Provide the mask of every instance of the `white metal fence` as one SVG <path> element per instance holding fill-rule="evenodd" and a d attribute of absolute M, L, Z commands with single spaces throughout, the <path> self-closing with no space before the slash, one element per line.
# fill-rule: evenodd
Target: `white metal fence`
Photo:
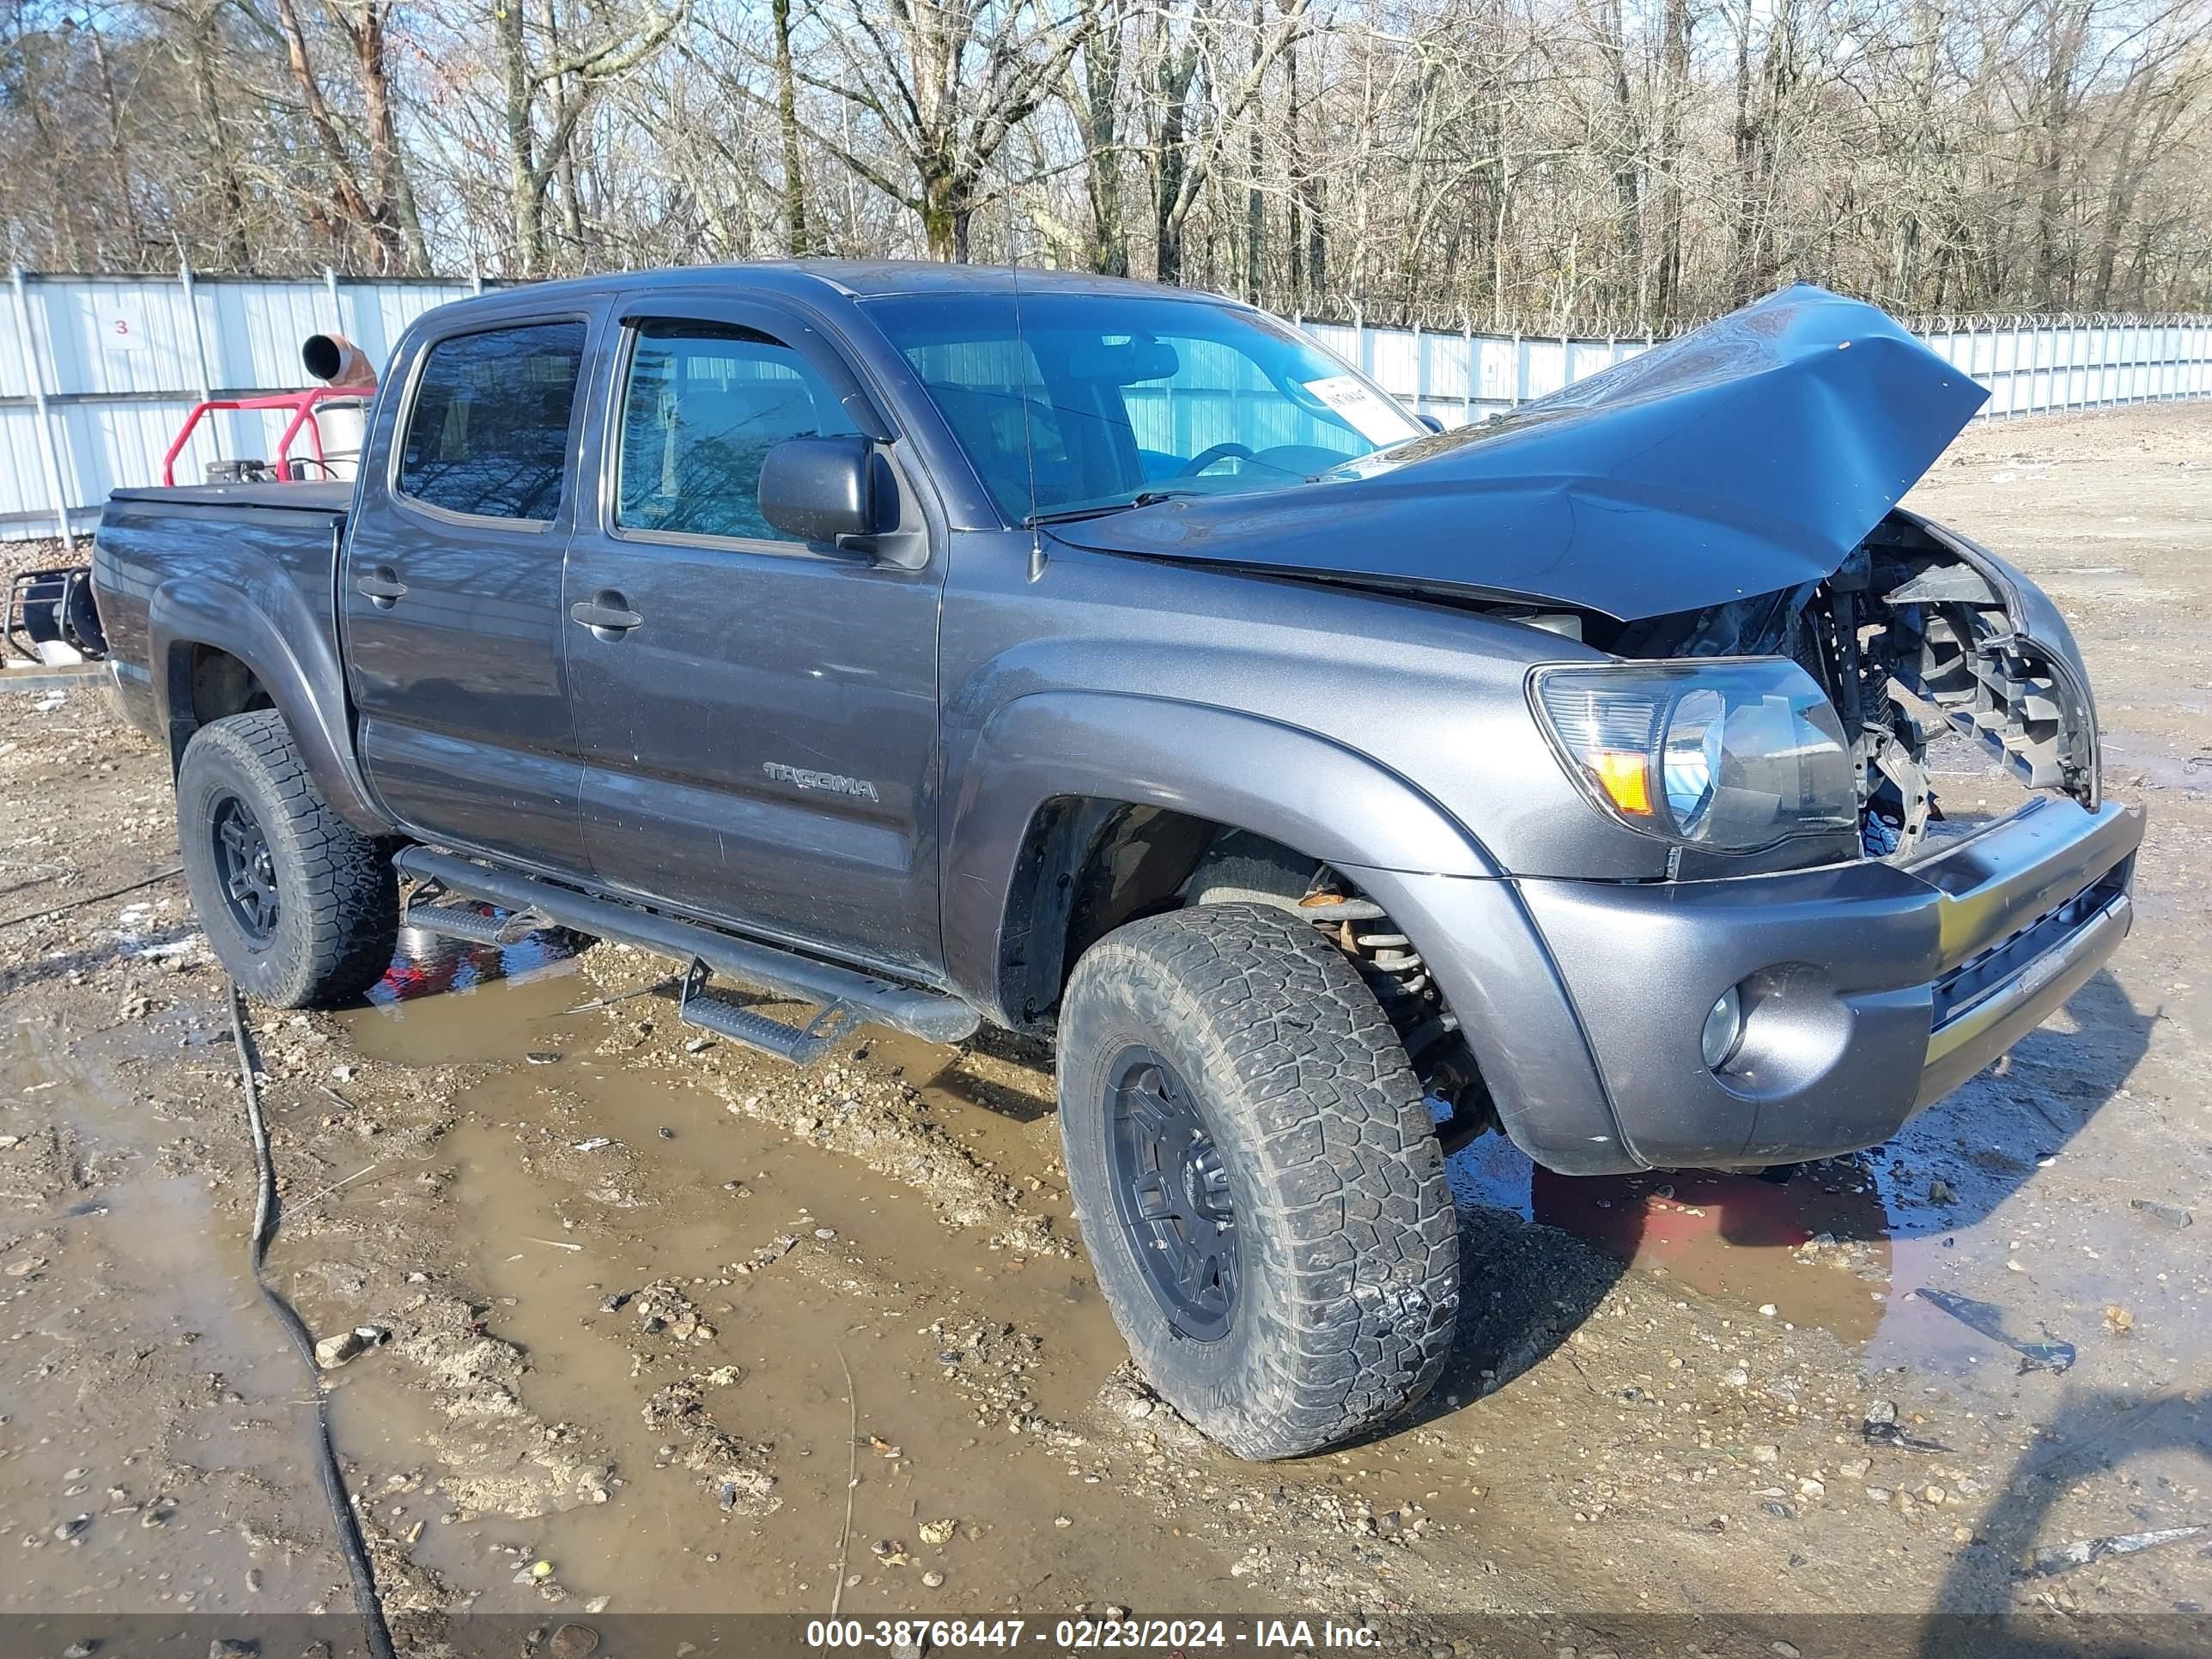
<path fill-rule="evenodd" d="M 280 281 L 196 276 L 188 270 L 170 278 L 13 275 L 0 349 L 0 540 L 86 529 L 111 488 L 158 481 L 163 453 L 197 400 L 290 389 L 301 385 L 299 345 L 309 333 L 335 331 L 352 338 L 380 367 L 404 328 L 424 310 L 471 292 L 470 283 L 349 280 Z M 1948 319 L 1917 329 L 1929 345 L 1992 389 L 1984 416 L 1999 416 L 2212 396 L 2212 319 L 2171 322 L 2116 319 Z M 1648 349 L 1648 338 L 1584 339 L 1306 321 L 1306 331 L 1422 411 L 1453 426 L 1510 409 Z M 210 416 L 178 460 L 178 479 L 202 477 L 210 459 L 273 455 L 283 415 L 235 411 Z"/>
<path fill-rule="evenodd" d="M 163 455 L 193 405 L 204 398 L 295 389 L 305 383 L 299 350 L 307 335 L 336 331 L 354 340 L 380 366 L 408 323 L 428 308 L 471 292 L 470 283 L 395 281 L 272 281 L 179 276 L 119 278 L 27 275 L 16 271 L 1 300 L 10 313 L 0 330 L 0 539 L 56 535 L 65 518 L 74 530 L 89 526 L 110 489 L 159 482 Z M 179 482 L 202 479 L 210 459 L 272 456 L 287 416 L 261 410 L 211 414 L 176 464 Z"/>
<path fill-rule="evenodd" d="M 1978 419 L 2212 397 L 2212 319 L 2159 321 L 2119 319 L 1946 319 L 1912 326 L 1930 348 L 1988 387 L 1992 394 Z M 1650 349 L 1648 337 L 1593 339 L 1305 322 L 1304 331 L 1365 371 L 1391 392 L 1449 426 L 1504 411 Z"/>

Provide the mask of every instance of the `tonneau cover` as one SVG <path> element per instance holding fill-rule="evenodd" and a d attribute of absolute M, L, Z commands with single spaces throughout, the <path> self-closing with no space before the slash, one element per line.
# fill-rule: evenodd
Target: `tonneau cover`
<path fill-rule="evenodd" d="M 342 514 L 350 509 L 355 485 L 350 480 L 218 483 L 178 486 L 128 486 L 112 490 L 109 499 L 161 505 L 262 509 L 278 508 Z"/>

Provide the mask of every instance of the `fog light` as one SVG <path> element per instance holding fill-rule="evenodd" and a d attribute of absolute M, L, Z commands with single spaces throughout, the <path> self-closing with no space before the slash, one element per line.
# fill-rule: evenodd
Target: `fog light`
<path fill-rule="evenodd" d="M 1743 1028 L 1741 998 L 1737 988 L 1730 987 L 1715 1004 L 1705 1020 L 1701 1039 L 1703 1059 L 1710 1070 L 1718 1072 L 1735 1054 L 1742 1036 Z"/>

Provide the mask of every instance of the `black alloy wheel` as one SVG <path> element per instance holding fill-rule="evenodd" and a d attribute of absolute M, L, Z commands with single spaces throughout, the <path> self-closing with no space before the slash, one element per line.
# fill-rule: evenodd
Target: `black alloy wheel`
<path fill-rule="evenodd" d="M 1353 962 L 1301 916 L 1259 902 L 1196 905 L 1131 921 L 1093 943 L 1077 960 L 1061 999 L 1054 1029 L 1061 1139 L 1069 1190 L 1099 1290 L 1146 1382 L 1190 1422 L 1235 1454 L 1253 1459 L 1294 1456 L 1367 1432 L 1422 1395 L 1441 1370 L 1454 1333 L 1459 1296 L 1459 1233 L 1432 1118 L 1398 1034 Z"/>
<path fill-rule="evenodd" d="M 226 905 L 235 925 L 252 949 L 264 949 L 276 938 L 280 907 L 275 860 L 268 836 L 250 805 L 235 793 L 225 793 L 215 804 L 210 823 L 215 860 Z"/>
<path fill-rule="evenodd" d="M 1126 1050 L 1110 1071 L 1110 1147 L 1118 1218 L 1155 1299 L 1176 1334 L 1194 1341 L 1218 1341 L 1229 1334 L 1234 1321 L 1241 1273 L 1240 1243 L 1227 1171 L 1218 1148 L 1192 1092 L 1173 1066 L 1148 1048 Z"/>
<path fill-rule="evenodd" d="M 275 1008 L 342 1006 L 373 987 L 391 963 L 398 929 L 398 886 L 389 845 L 341 818 L 318 787 L 289 727 L 275 710 L 253 710 L 211 721 L 192 732 L 177 776 L 178 844 L 192 905 L 216 957 L 245 995 Z"/>

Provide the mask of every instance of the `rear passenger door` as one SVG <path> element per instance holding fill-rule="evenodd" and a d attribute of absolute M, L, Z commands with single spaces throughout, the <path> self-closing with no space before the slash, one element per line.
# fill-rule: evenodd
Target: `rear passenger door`
<path fill-rule="evenodd" d="M 367 778 L 393 817 L 423 838 L 476 848 L 550 871 L 580 872 L 588 866 L 577 814 L 581 766 L 574 750 L 563 657 L 568 626 L 562 604 L 563 556 L 571 528 L 582 378 L 595 320 L 588 313 L 503 319 L 426 340 L 393 368 L 406 387 L 371 453 L 389 461 L 382 476 L 364 482 L 338 575 L 346 657 Z"/>
<path fill-rule="evenodd" d="M 874 964 L 927 974 L 940 958 L 936 878 L 936 618 L 945 568 L 941 535 L 923 569 L 896 569 L 790 539 L 762 520 L 755 496 L 763 457 L 776 443 L 800 435 L 889 432 L 835 345 L 801 315 L 776 305 L 653 295 L 620 316 L 599 392 L 607 405 L 592 521 L 580 521 L 568 551 L 567 656 L 582 778 L 583 832 L 596 875 L 605 885 Z"/>

